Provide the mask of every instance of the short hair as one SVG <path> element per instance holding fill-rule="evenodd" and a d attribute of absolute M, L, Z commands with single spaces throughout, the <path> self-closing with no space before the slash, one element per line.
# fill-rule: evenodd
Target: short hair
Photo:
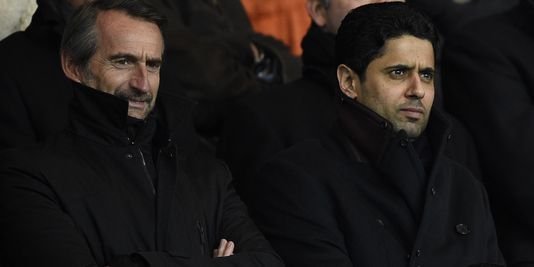
<path fill-rule="evenodd" d="M 320 0 L 320 1 L 325 8 L 328 9 L 330 5 L 331 1 L 332 0 Z"/>
<path fill-rule="evenodd" d="M 122 11 L 132 17 L 156 24 L 163 35 L 163 28 L 166 23 L 166 18 L 162 15 L 152 6 L 142 0 L 95 0 L 83 5 L 72 14 L 68 21 L 63 33 L 61 44 L 61 52 L 68 56 L 75 65 L 87 68 L 90 58 L 96 53 L 98 42 L 96 30 L 96 22 L 98 14 L 103 11 L 113 10 Z"/>
<path fill-rule="evenodd" d="M 337 64 L 345 64 L 358 74 L 362 80 L 365 80 L 365 72 L 370 62 L 383 54 L 386 41 L 404 35 L 410 35 L 430 42 L 433 47 L 435 60 L 439 51 L 439 35 L 437 29 L 428 17 L 403 2 L 385 2 L 380 3 L 364 5 L 352 10 L 343 20 L 336 36 L 336 43 L 335 47 Z"/>

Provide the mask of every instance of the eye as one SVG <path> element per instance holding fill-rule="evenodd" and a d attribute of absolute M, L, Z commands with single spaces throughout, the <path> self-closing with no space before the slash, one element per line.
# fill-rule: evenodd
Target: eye
<path fill-rule="evenodd" d="M 151 72 L 158 72 L 160 70 L 161 66 L 161 61 L 147 61 L 147 70 Z"/>
<path fill-rule="evenodd" d="M 393 79 L 400 79 L 406 76 L 407 72 L 405 69 L 395 69 L 389 72 L 389 76 Z"/>
<path fill-rule="evenodd" d="M 429 71 L 425 71 L 420 74 L 421 80 L 427 82 L 432 82 L 434 78 L 434 73 Z"/>
<path fill-rule="evenodd" d="M 114 65 L 119 68 L 125 68 L 132 65 L 133 63 L 130 59 L 126 58 L 117 58 L 112 61 L 113 65 Z"/>

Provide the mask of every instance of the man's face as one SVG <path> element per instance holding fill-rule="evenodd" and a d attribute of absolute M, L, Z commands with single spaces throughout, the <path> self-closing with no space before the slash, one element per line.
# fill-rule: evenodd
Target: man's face
<path fill-rule="evenodd" d="M 159 85 L 159 74 L 164 46 L 161 32 L 156 24 L 133 18 L 120 11 L 105 11 L 98 14 L 96 27 L 97 33 L 97 50 L 90 60 L 86 71 L 82 72 L 81 83 L 93 88 L 119 97 L 128 101 L 128 116 L 144 120 L 154 106 Z"/>
<path fill-rule="evenodd" d="M 375 3 L 388 2 L 392 2 L 396 0 L 331 0 L 329 6 L 326 10 L 325 16 L 326 24 L 324 25 L 326 30 L 331 33 L 336 34 L 338 29 L 339 28 L 344 17 L 353 9 L 363 5 Z M 402 0 L 398 2 L 405 2 Z"/>
<path fill-rule="evenodd" d="M 370 62 L 367 68 L 364 81 L 356 79 L 361 84 L 354 87 L 358 88 L 356 100 L 374 111 L 392 123 L 395 131 L 402 129 L 406 131 L 409 137 L 417 137 L 426 129 L 434 97 L 434 71 L 435 67 L 433 47 L 429 41 L 406 35 L 388 40 L 385 45 L 384 54 L 380 57 Z"/>

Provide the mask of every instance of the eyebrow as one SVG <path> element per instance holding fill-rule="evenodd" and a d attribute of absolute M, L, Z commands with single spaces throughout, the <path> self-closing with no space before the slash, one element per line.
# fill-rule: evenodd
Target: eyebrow
<path fill-rule="evenodd" d="M 384 70 L 388 71 L 401 69 L 404 70 L 410 70 L 410 71 L 415 69 L 415 66 L 410 66 L 402 64 L 398 64 L 396 65 L 395 65 L 384 68 Z M 421 73 L 423 72 L 428 73 L 428 72 L 435 73 L 435 69 L 431 67 L 427 67 L 420 70 L 420 74 Z"/>
<path fill-rule="evenodd" d="M 135 56 L 131 54 L 125 53 L 120 53 L 110 56 L 109 60 L 114 61 L 112 60 L 121 59 L 126 59 L 132 62 L 137 62 L 139 61 L 138 57 Z M 162 59 L 160 58 L 147 58 L 146 62 L 157 63 L 162 63 Z"/>

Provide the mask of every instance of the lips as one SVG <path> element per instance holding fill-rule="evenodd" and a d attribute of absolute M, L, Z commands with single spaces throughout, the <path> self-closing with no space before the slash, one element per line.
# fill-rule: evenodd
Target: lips
<path fill-rule="evenodd" d="M 129 100 L 128 103 L 129 101 L 129 106 L 130 108 L 139 109 L 145 109 L 146 105 L 147 107 L 147 102 L 145 101 L 137 101 Z"/>
<path fill-rule="evenodd" d="M 423 108 L 415 107 L 407 107 L 405 108 L 401 108 L 400 111 L 403 115 L 410 119 L 414 120 L 418 120 L 423 118 L 425 113 Z"/>

